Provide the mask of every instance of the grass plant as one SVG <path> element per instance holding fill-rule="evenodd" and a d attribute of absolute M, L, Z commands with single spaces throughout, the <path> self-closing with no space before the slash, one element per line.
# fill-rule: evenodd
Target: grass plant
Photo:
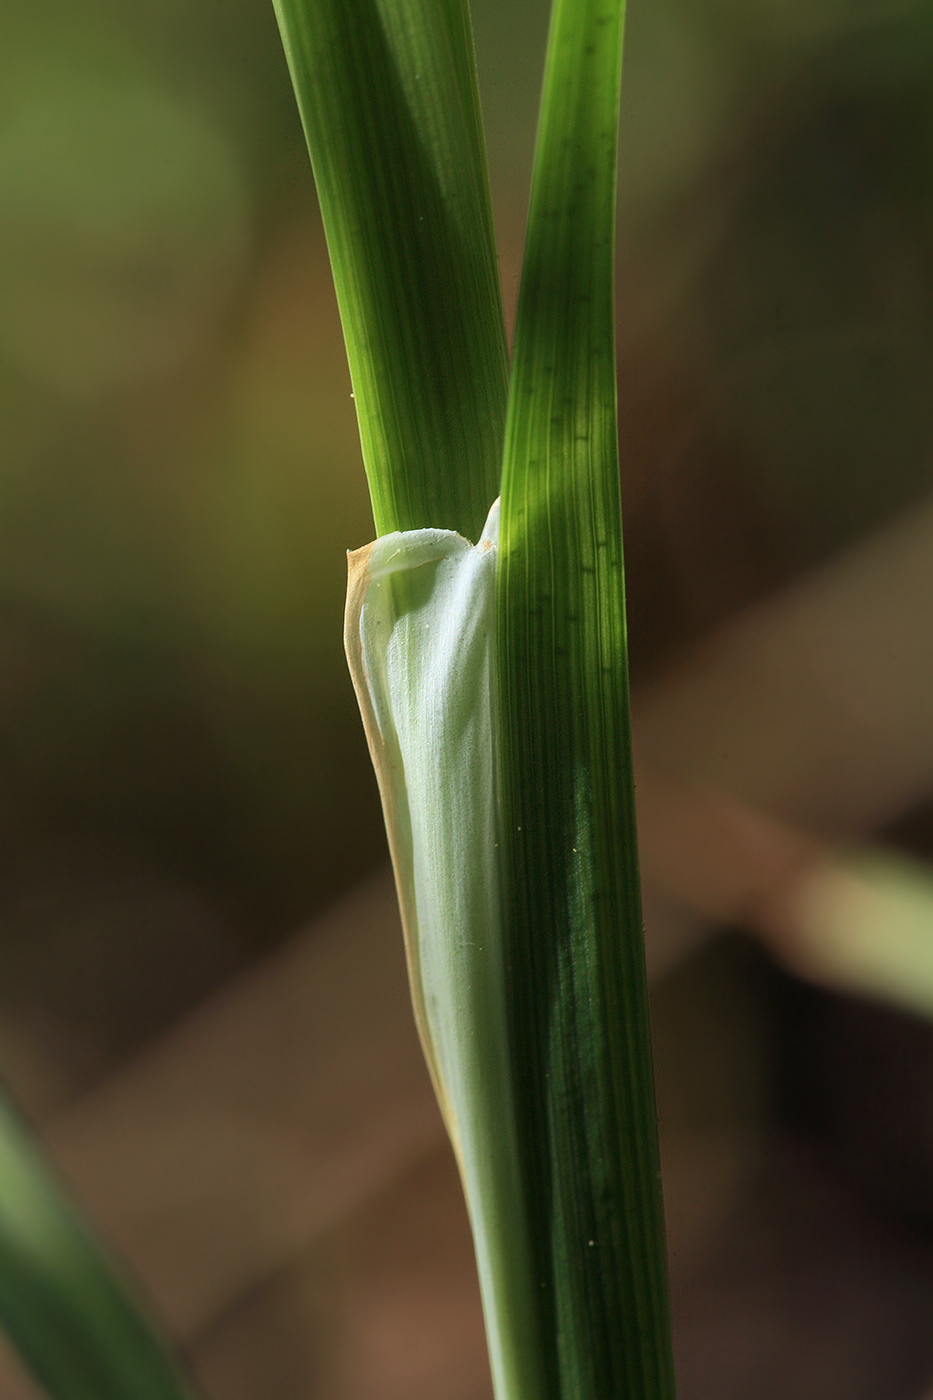
<path fill-rule="evenodd" d="M 467 10 L 460 0 L 275 0 L 315 172 L 344 326 L 379 540 L 352 565 L 347 645 L 381 787 L 405 923 L 415 1005 L 423 1042 L 461 1167 L 475 1237 L 497 1399 L 623 1396 L 659 1400 L 674 1393 L 636 847 L 629 728 L 616 413 L 613 296 L 615 176 L 624 5 L 617 0 L 557 0 L 553 11 L 505 425 L 499 417 L 502 328 Z M 477 548 L 499 551 L 495 580 L 451 529 L 473 539 L 501 484 L 501 520 Z M 399 430 L 400 405 L 418 400 L 409 431 Z M 468 587 L 449 582 L 456 560 L 469 572 Z"/>
<path fill-rule="evenodd" d="M 614 211 L 624 0 L 556 0 L 551 28 L 514 350 L 509 368 L 466 0 L 274 0 L 315 172 L 348 351 L 378 540 L 354 559 L 348 608 L 348 647 L 379 777 L 403 910 L 416 1017 L 462 1173 L 475 1242 L 497 1400 L 670 1400 L 674 1393 L 639 894 L 629 733 L 613 320 Z M 52 1400 L 185 1400 L 191 1393 L 12 1114 L 0 1117 L 0 1316 L 16 1348 Z"/>

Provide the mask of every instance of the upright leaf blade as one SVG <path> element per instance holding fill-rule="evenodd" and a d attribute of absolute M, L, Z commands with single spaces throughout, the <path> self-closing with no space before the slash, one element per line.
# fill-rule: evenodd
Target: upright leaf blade
<path fill-rule="evenodd" d="M 377 532 L 446 527 L 476 541 L 498 488 L 506 396 L 507 356 L 466 0 L 274 0 L 310 150 L 342 316 Z"/>
<path fill-rule="evenodd" d="M 613 276 L 618 109 L 624 6 L 621 0 L 556 0 L 552 19 L 513 360 L 505 454 L 498 582 L 504 809 L 511 974 L 510 1001 L 525 1170 L 541 1298 L 555 1342 L 549 1361 L 552 1393 L 587 1400 L 666 1400 L 674 1394 L 661 1198 L 642 935 L 631 766 L 617 445 Z"/>

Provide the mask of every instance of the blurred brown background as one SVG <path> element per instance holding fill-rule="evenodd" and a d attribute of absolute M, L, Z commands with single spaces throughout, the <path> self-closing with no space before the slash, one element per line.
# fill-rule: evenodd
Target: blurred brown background
<path fill-rule="evenodd" d="M 0 2 L 0 1070 L 218 1400 L 485 1400 L 489 1393 L 469 1245 L 456 1183 L 410 1028 L 378 803 L 340 644 L 346 553 L 373 533 L 342 346 L 308 163 L 270 4 L 254 0 L 39 0 L 27 7 Z M 624 88 L 619 281 L 621 416 L 632 669 L 643 745 L 652 765 L 734 796 L 820 840 L 868 839 L 933 857 L 933 598 L 923 560 L 933 558 L 933 10 L 926 0 L 631 0 Z M 921 1400 L 933 1387 L 933 1040 L 923 1019 L 811 987 L 778 970 L 736 924 L 664 886 L 677 841 L 659 817 L 660 876 L 646 875 L 649 938 L 677 925 L 654 993 L 681 1400 Z M 474 16 L 506 301 L 514 305 L 546 16 L 543 0 L 475 0 Z M 9 1371 L 3 1400 L 26 1386 Z"/>

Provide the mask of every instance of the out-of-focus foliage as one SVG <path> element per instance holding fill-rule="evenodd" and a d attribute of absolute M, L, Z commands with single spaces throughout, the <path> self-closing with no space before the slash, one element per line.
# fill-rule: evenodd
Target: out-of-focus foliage
<path fill-rule="evenodd" d="M 371 532 L 333 298 L 302 143 L 270 6 L 197 0 L 119 6 L 109 0 L 17 7 L 7 1 L 0 16 L 0 833 L 10 860 L 81 838 L 132 849 L 166 877 L 205 889 L 243 927 L 272 935 L 359 873 L 382 850 L 378 816 L 338 645 L 344 552 Z M 634 657 L 656 655 L 790 568 L 851 539 L 918 493 L 929 479 L 933 193 L 933 18 L 922 0 L 631 0 L 624 91 L 620 296 L 624 479 L 631 542 Z M 547 6 L 480 1 L 473 7 L 507 302 L 512 304 Z M 729 572 L 708 504 L 725 501 L 733 556 L 749 545 L 750 571 Z"/>
<path fill-rule="evenodd" d="M 0 117 L 0 614 L 4 653 L 2 825 L 12 857 L 73 835 L 140 848 L 173 878 L 209 886 L 249 927 L 279 928 L 364 867 L 378 852 L 376 819 L 353 809 L 369 782 L 357 739 L 339 641 L 344 549 L 369 531 L 364 482 L 358 474 L 353 409 L 302 146 L 271 14 L 248 7 L 61 6 L 3 15 Z"/>

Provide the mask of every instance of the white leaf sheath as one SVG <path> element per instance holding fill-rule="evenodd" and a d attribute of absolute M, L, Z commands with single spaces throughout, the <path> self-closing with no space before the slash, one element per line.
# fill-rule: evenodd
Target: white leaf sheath
<path fill-rule="evenodd" d="M 499 502 L 495 503 L 475 547 L 455 532 L 429 529 L 387 535 L 350 555 L 345 646 L 380 790 L 401 907 L 415 1016 L 434 1084 L 461 1170 L 476 1246 L 497 1398 L 521 1394 L 517 1373 L 527 1375 L 530 1352 L 535 1352 L 528 1298 L 530 1279 L 507 1052 L 498 841 L 495 586 Z"/>

